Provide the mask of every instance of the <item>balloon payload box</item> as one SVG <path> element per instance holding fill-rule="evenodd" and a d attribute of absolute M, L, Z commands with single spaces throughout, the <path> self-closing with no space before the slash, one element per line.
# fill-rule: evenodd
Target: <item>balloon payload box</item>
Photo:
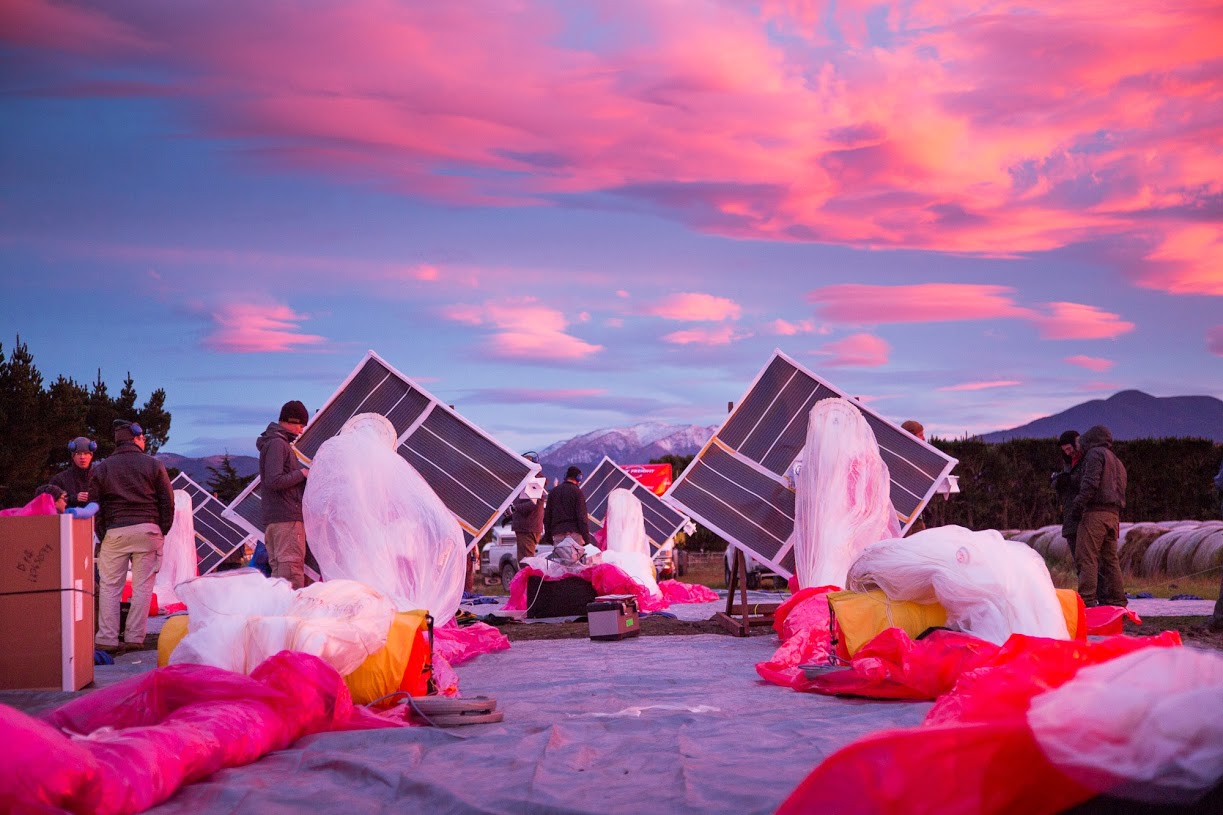
<path fill-rule="evenodd" d="M 638 636 L 640 632 L 637 601 L 635 595 L 605 595 L 596 597 L 594 602 L 587 605 L 587 614 L 589 626 L 589 635 L 592 640 L 620 640 L 625 638 Z"/>

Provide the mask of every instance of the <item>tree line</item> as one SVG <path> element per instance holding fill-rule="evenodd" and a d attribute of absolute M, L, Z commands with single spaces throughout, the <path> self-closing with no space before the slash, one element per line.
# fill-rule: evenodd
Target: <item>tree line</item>
<path fill-rule="evenodd" d="M 96 459 L 111 454 L 114 448 L 112 424 L 115 419 L 135 420 L 144 428 L 148 454 L 156 453 L 168 440 L 172 414 L 165 410 L 166 392 L 158 387 L 139 407 L 135 384 L 129 372 L 118 393 L 112 396 L 99 368 L 95 382 L 87 385 L 61 375 L 47 384 L 26 344 L 18 337 L 7 359 L 0 343 L 0 437 L 5 441 L 0 446 L 0 505 L 8 507 L 25 505 L 38 487 L 48 482 L 53 475 L 72 463 L 67 443 L 75 437 L 86 436 L 97 442 Z"/>
<path fill-rule="evenodd" d="M 1050 483 L 1052 474 L 1062 468 L 1057 439 L 1018 439 L 1000 443 L 987 443 L 978 439 L 948 440 L 933 438 L 931 444 L 959 461 L 951 473 L 959 477 L 960 492 L 946 499 L 936 494 L 922 514 L 928 526 L 959 525 L 971 529 L 1033 529 L 1062 522 L 1060 509 Z M 1211 482 L 1223 459 L 1223 447 L 1208 439 L 1168 438 L 1115 441 L 1112 448 L 1125 465 L 1128 473 L 1127 505 L 1121 516 L 1123 521 L 1207 520 L 1220 518 L 1220 499 Z M 698 524 L 698 531 L 685 542 L 687 548 L 715 551 L 726 548 L 723 539 Z M 676 479 L 695 457 L 667 455 L 649 463 L 671 463 Z"/>

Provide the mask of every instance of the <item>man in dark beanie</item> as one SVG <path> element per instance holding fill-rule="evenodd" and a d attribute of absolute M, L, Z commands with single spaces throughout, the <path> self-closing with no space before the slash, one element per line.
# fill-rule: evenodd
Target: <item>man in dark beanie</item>
<path fill-rule="evenodd" d="M 309 421 L 309 413 L 302 402 L 294 400 L 283 404 L 278 421 L 270 423 L 256 442 L 260 460 L 261 505 L 265 527 L 265 544 L 272 576 L 286 578 L 296 590 L 304 587 L 304 568 L 306 541 L 302 509 L 302 501 L 309 470 L 302 465 L 291 445 Z"/>
<path fill-rule="evenodd" d="M 116 419 L 113 430 L 116 448 L 108 458 L 93 468 L 88 499 L 99 504 L 100 511 L 96 518 L 96 531 L 101 541 L 97 561 L 99 577 L 99 616 L 96 644 L 100 650 L 112 653 L 143 648 L 155 575 L 159 569 L 165 534 L 170 530 L 174 514 L 173 490 L 164 464 L 146 453 L 144 432 L 136 422 Z M 122 646 L 119 641 L 120 599 L 130 564 L 132 575 L 132 597 Z"/>
<path fill-rule="evenodd" d="M 1126 607 L 1127 603 L 1119 561 L 1118 547 L 1119 515 L 1125 504 L 1127 470 L 1111 449 L 1112 437 L 1108 428 L 1097 424 L 1080 437 L 1079 446 L 1083 452 L 1079 489 L 1072 502 L 1072 510 L 1079 519 L 1075 559 L 1078 572 L 1079 592 L 1086 606 L 1107 605 Z"/>
<path fill-rule="evenodd" d="M 587 505 L 579 485 L 582 478 L 582 471 L 577 466 L 570 466 L 566 472 L 565 481 L 548 494 L 544 514 L 543 540 L 555 544 L 559 543 L 567 537 L 580 538 L 580 545 L 592 544 L 593 540 L 589 531 Z"/>
<path fill-rule="evenodd" d="M 71 464 L 51 479 L 50 483 L 62 489 L 67 494 L 67 507 L 83 507 L 88 503 L 89 482 L 93 456 L 97 446 L 91 439 L 81 436 L 70 441 L 67 446 L 71 454 Z"/>

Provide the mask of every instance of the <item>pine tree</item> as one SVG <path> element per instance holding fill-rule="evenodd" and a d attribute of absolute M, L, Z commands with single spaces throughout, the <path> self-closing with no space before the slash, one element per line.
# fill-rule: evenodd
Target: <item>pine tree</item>
<path fill-rule="evenodd" d="M 206 484 L 207 488 L 224 504 L 230 504 L 254 478 L 254 474 L 244 477 L 239 475 L 233 466 L 227 450 L 222 457 L 219 467 L 208 466 L 208 470 L 212 473 Z"/>

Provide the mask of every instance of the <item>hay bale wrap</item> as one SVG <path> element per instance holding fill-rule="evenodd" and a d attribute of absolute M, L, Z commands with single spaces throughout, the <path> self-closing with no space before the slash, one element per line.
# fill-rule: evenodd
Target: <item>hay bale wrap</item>
<path fill-rule="evenodd" d="M 1198 546 L 1195 552 L 1192 564 L 1192 573 L 1199 573 L 1223 566 L 1223 524 L 1218 528 L 1213 529 L 1210 534 L 1206 536 Z"/>
<path fill-rule="evenodd" d="M 1193 564 L 1195 553 L 1204 539 L 1216 530 L 1211 526 L 1205 524 L 1181 535 L 1169 550 L 1166 561 L 1166 570 L 1169 577 L 1179 577 L 1194 573 Z"/>
<path fill-rule="evenodd" d="M 1051 537 L 1046 558 L 1060 564 L 1073 565 L 1073 562 L 1067 539 L 1060 534 L 1060 532 L 1057 532 Z"/>
<path fill-rule="evenodd" d="M 1142 576 L 1155 576 L 1164 574 L 1167 568 L 1167 556 L 1173 545 L 1185 535 L 1194 532 L 1193 528 L 1182 527 L 1174 529 L 1161 536 L 1151 543 L 1144 555 L 1142 563 Z"/>
<path fill-rule="evenodd" d="M 1152 524 L 1135 524 L 1121 533 L 1119 541 L 1119 559 L 1122 570 L 1134 574 L 1141 574 L 1145 554 L 1152 543 L 1161 536 L 1171 531 L 1166 527 Z"/>
<path fill-rule="evenodd" d="M 1060 535 L 1060 525 L 1042 527 L 1036 531 L 1029 544 L 1034 549 L 1043 557 L 1048 557 L 1050 546 L 1054 537 Z"/>

